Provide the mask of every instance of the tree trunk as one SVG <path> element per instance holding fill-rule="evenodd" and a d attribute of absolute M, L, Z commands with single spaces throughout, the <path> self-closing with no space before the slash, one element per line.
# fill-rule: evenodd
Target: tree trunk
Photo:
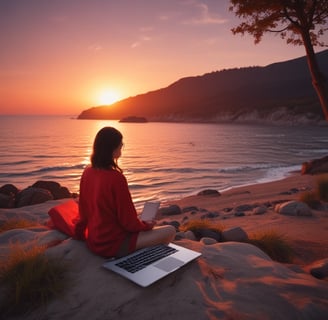
<path fill-rule="evenodd" d="M 328 121 L 328 85 L 327 80 L 321 72 L 319 67 L 317 61 L 311 41 L 310 36 L 302 33 L 303 42 L 306 50 L 307 61 L 312 79 L 312 83 L 320 101 L 321 107 L 326 121 Z"/>

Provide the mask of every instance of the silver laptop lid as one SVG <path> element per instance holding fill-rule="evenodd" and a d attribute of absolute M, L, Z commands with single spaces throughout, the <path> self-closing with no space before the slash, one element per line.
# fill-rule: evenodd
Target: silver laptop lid
<path fill-rule="evenodd" d="M 168 245 L 160 245 L 166 247 L 172 252 L 157 260 L 150 263 L 150 264 L 139 269 L 139 267 L 135 268 L 133 267 L 135 259 L 137 260 L 144 257 L 148 257 L 152 255 L 148 250 L 155 247 L 145 248 L 137 251 L 125 257 L 109 261 L 103 264 L 105 268 L 115 272 L 128 279 L 143 287 L 146 287 L 166 276 L 172 273 L 201 255 L 200 253 L 177 245 L 172 243 Z M 132 261 L 132 267 L 130 268 L 125 266 L 129 264 L 129 260 Z"/>

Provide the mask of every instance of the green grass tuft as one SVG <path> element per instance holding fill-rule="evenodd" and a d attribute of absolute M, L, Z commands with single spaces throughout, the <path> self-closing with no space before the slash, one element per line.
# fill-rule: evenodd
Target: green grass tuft
<path fill-rule="evenodd" d="M 68 278 L 67 276 L 68 266 L 58 259 L 48 257 L 45 253 L 45 247 L 41 246 L 37 246 L 28 249 L 24 249 L 21 244 L 16 244 L 11 247 L 11 252 L 7 260 L 0 265 L 0 284 L 3 289 L 1 293 L 3 296 L 0 303 L 0 315 L 22 315 L 48 303 L 50 299 L 64 292 L 68 284 Z"/>
<path fill-rule="evenodd" d="M 284 263 L 288 263 L 292 262 L 293 255 L 293 251 L 291 247 L 288 243 L 285 237 L 281 234 L 273 230 L 267 231 L 256 232 L 250 235 L 247 242 L 252 244 L 256 246 L 270 256 L 273 260 Z"/>

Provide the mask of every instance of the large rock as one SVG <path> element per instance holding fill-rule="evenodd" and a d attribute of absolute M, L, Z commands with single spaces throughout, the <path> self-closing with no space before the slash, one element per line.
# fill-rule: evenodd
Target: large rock
<path fill-rule="evenodd" d="M 166 216 L 177 215 L 182 213 L 182 212 L 181 208 L 177 205 L 169 205 L 171 206 L 163 207 L 159 208 L 158 213 L 164 216 Z"/>
<path fill-rule="evenodd" d="M 9 195 L 1 193 L 0 194 L 0 208 L 11 208 L 15 207 L 15 199 L 13 195 Z"/>
<path fill-rule="evenodd" d="M 233 241 L 242 242 L 248 240 L 248 236 L 246 232 L 240 227 L 235 227 L 229 229 L 223 230 L 222 235 L 223 240 L 226 241 Z"/>
<path fill-rule="evenodd" d="M 312 211 L 310 207 L 305 203 L 298 201 L 290 201 L 279 204 L 278 203 L 275 207 L 275 211 L 279 213 L 284 215 L 297 216 L 312 216 Z"/>
<path fill-rule="evenodd" d="M 220 232 L 206 228 L 196 228 L 193 232 L 195 235 L 196 239 L 200 240 L 202 238 L 207 237 L 205 238 L 210 238 L 214 239 L 219 242 L 220 240 L 221 242 L 221 236 Z"/>
<path fill-rule="evenodd" d="M 47 250 L 49 254 L 70 263 L 73 282 L 65 295 L 55 300 L 43 308 L 21 318 L 25 320 L 44 319 L 69 319 L 73 320 L 90 319 L 134 320 L 139 319 L 169 319 L 173 320 L 188 319 L 206 320 L 211 319 L 241 319 L 264 320 L 308 319 L 325 320 L 328 312 L 327 296 L 328 282 L 316 279 L 308 274 L 293 271 L 281 264 L 274 262 L 258 248 L 249 244 L 237 243 L 228 243 L 207 245 L 197 242 L 185 240 L 176 243 L 201 252 L 202 256 L 179 270 L 146 288 L 142 288 L 114 273 L 103 268 L 104 259 L 90 253 L 83 242 L 68 239 L 57 246 Z"/>
<path fill-rule="evenodd" d="M 313 160 L 308 162 L 304 162 L 302 165 L 301 173 L 304 174 L 315 174 L 328 173 L 328 156 L 325 156 L 325 157 Z"/>
<path fill-rule="evenodd" d="M 47 189 L 33 187 L 29 187 L 25 189 L 24 189 L 17 194 L 16 201 L 16 207 L 22 207 L 26 206 L 33 205 L 45 202 L 49 200 L 53 200 L 54 198 L 50 191 L 46 190 Z"/>
<path fill-rule="evenodd" d="M 71 198 L 72 196 L 68 189 L 69 188 L 63 187 L 57 182 L 53 181 L 47 181 L 39 180 L 32 185 L 32 187 L 45 189 L 51 192 L 52 195 L 55 200 L 60 199 L 67 198 Z"/>
<path fill-rule="evenodd" d="M 0 208 L 13 208 L 15 205 L 15 198 L 17 194 L 20 191 L 12 184 L 6 184 L 1 187 L 0 188 Z"/>
<path fill-rule="evenodd" d="M 201 196 L 215 196 L 217 197 L 221 195 L 219 191 L 212 189 L 206 189 L 204 190 L 203 190 L 197 193 L 199 194 L 196 195 Z"/>
<path fill-rule="evenodd" d="M 1 187 L 0 188 L 0 192 L 1 194 L 12 195 L 16 196 L 18 192 L 19 191 L 17 187 L 12 184 L 6 184 Z"/>

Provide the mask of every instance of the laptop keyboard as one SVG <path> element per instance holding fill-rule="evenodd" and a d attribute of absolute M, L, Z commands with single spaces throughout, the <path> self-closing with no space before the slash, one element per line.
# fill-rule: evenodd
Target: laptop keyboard
<path fill-rule="evenodd" d="M 118 262 L 116 265 L 121 268 L 122 268 L 131 273 L 134 273 L 163 258 L 172 254 L 176 252 L 177 250 L 169 246 L 163 245 L 156 245 L 158 246 L 149 247 L 141 252 L 136 254 L 131 257 L 127 257 L 122 261 Z"/>

